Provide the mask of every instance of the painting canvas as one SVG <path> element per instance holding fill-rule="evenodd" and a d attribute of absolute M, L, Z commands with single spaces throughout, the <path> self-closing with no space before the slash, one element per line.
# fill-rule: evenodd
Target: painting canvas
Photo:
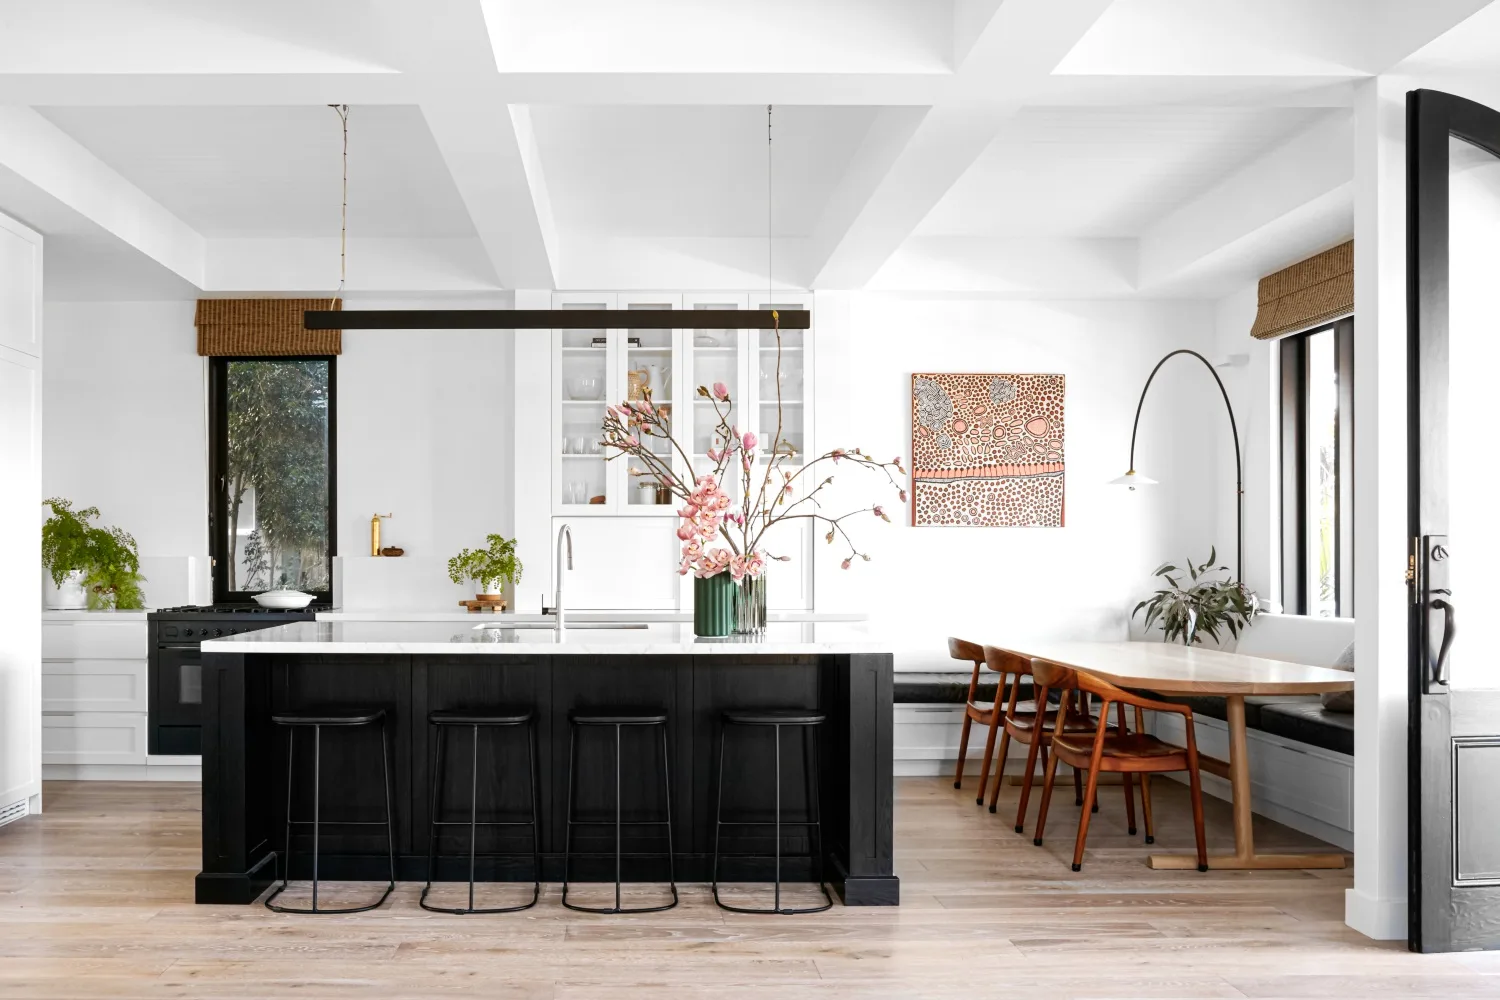
<path fill-rule="evenodd" d="M 917 374 L 912 379 L 912 516 L 914 525 L 1025 526 L 1060 527 L 1064 524 L 1065 441 L 1064 414 L 1065 376 L 1058 374 Z"/>

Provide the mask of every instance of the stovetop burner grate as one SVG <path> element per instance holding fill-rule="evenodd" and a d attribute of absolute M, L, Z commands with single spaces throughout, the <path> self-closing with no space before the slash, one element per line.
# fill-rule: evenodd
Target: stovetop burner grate
<path fill-rule="evenodd" d="M 254 604 L 187 605 L 159 609 L 153 614 L 162 615 L 259 615 L 301 613 L 313 613 L 331 610 L 331 604 L 324 602 L 314 602 L 306 607 L 299 609 L 269 608 Z"/>

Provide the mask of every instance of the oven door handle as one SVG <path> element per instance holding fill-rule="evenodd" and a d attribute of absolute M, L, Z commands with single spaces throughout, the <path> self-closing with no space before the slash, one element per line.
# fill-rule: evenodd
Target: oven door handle
<path fill-rule="evenodd" d="M 201 652 L 200 646 L 196 642 L 191 644 L 161 644 L 157 647 L 161 650 L 188 651 Z"/>

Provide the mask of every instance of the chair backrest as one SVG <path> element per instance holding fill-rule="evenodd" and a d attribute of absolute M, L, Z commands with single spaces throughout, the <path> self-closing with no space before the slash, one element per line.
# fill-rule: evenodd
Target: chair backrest
<path fill-rule="evenodd" d="M 948 643 L 949 655 L 954 659 L 966 661 L 976 664 L 985 661 L 983 647 L 979 644 L 955 637 L 948 637 Z"/>
<path fill-rule="evenodd" d="M 1032 661 L 1027 657 L 1003 648 L 987 645 L 983 646 L 983 658 L 986 665 L 991 670 L 1005 674 L 1030 675 L 1032 671 Z"/>
<path fill-rule="evenodd" d="M 1030 662 L 1034 682 L 1038 688 L 1044 688 L 1050 691 L 1064 691 L 1078 686 L 1077 681 L 1078 672 L 1073 668 L 1041 658 L 1033 658 Z"/>

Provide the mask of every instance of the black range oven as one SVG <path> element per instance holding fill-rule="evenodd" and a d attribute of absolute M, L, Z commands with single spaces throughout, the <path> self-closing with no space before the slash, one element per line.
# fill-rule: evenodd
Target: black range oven
<path fill-rule="evenodd" d="M 331 609 L 328 604 L 314 604 L 299 610 L 268 609 L 252 604 L 225 604 L 217 605 L 192 605 L 163 609 L 148 614 L 152 636 L 148 668 L 148 753 L 155 755 L 197 755 L 201 753 L 201 712 L 202 688 L 200 645 L 201 641 L 266 628 L 290 622 L 314 620 L 317 612 Z"/>

